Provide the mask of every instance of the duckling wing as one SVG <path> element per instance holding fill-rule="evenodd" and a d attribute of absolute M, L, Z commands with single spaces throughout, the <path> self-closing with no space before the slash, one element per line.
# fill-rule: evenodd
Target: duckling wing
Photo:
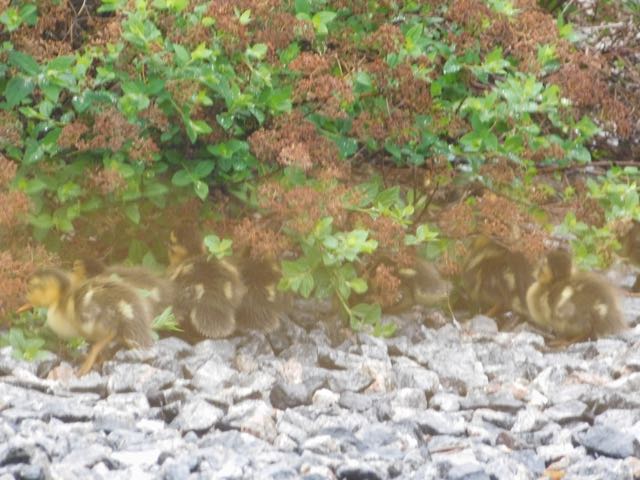
<path fill-rule="evenodd" d="M 122 342 L 131 347 L 148 347 L 153 343 L 148 316 L 148 311 L 145 307 L 143 299 L 133 290 L 118 282 L 104 281 L 97 279 L 86 283 L 74 293 L 74 297 L 77 317 L 79 322 L 82 335 L 92 341 L 96 341 L 115 333 Z"/>
<path fill-rule="evenodd" d="M 281 276 L 276 264 L 270 261 L 246 257 L 241 259 L 235 259 L 234 263 L 239 271 L 242 281 L 246 287 L 246 291 L 237 311 L 238 326 L 242 330 L 258 329 L 268 331 L 272 331 L 278 328 L 285 308 L 283 295 L 278 292 L 277 284 Z"/>
<path fill-rule="evenodd" d="M 156 274 L 146 268 L 142 267 L 112 266 L 108 268 L 105 273 L 110 279 L 118 280 L 138 290 L 138 293 L 147 300 L 152 309 L 151 313 L 153 318 L 160 314 L 169 306 L 173 303 L 175 295 L 174 285 L 171 281 Z"/>
<path fill-rule="evenodd" d="M 177 289 L 175 304 L 175 315 L 183 324 L 193 326 L 199 334 L 211 338 L 219 338 L 227 336 L 234 332 L 236 325 L 235 313 L 246 292 L 246 288 L 241 282 L 235 269 L 231 269 L 221 262 L 204 258 L 185 261 L 176 268 L 172 275 Z"/>
<path fill-rule="evenodd" d="M 571 280 L 556 287 L 552 298 L 553 305 L 554 323 L 554 329 L 558 334 L 567 338 L 581 339 L 594 338 L 618 332 L 624 328 L 624 324 L 615 293 L 605 280 L 589 273 L 581 273 L 573 276 Z"/>

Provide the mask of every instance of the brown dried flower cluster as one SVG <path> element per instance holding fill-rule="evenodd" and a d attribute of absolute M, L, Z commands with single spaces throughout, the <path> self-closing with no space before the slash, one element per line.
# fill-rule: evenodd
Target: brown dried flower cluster
<path fill-rule="evenodd" d="M 130 123 L 126 119 L 116 108 L 110 107 L 101 112 L 95 116 L 93 126 L 89 127 L 80 121 L 75 121 L 69 124 L 64 127 L 58 140 L 58 144 L 64 148 L 74 148 L 80 151 L 100 149 L 109 149 L 112 151 L 119 151 L 126 142 L 138 139 L 139 135 L 139 128 L 135 125 Z"/>
<path fill-rule="evenodd" d="M 149 137 L 137 137 L 133 142 L 130 148 L 129 153 L 131 159 L 137 161 L 141 161 L 147 164 L 151 164 L 159 153 L 161 151 L 153 139 Z"/>
<path fill-rule="evenodd" d="M 4 156 L 0 153 L 0 187 L 8 185 L 13 179 L 17 171 L 17 164 Z"/>
<path fill-rule="evenodd" d="M 371 290 L 373 301 L 379 303 L 382 308 L 393 306 L 398 302 L 398 298 L 399 290 L 402 284 L 401 280 L 395 275 L 395 269 L 381 262 L 376 268 L 373 275 L 368 280 Z"/>
<path fill-rule="evenodd" d="M 450 238 L 459 239 L 466 238 L 476 230 L 474 211 L 471 206 L 464 202 L 460 202 L 447 207 L 439 216 L 438 221 L 438 225 L 443 234 Z"/>
<path fill-rule="evenodd" d="M 352 103 L 355 99 L 349 82 L 344 78 L 339 78 L 330 74 L 324 74 L 300 79 L 297 83 L 294 92 L 294 100 L 299 103 L 302 102 L 314 102 L 317 106 L 319 112 L 328 117 L 337 118 L 346 118 L 346 114 L 342 106 Z"/>
<path fill-rule="evenodd" d="M 216 20 L 216 29 L 224 33 L 222 39 L 224 46 L 230 53 L 245 50 L 250 44 L 263 43 L 267 45 L 270 58 L 275 59 L 275 52 L 287 46 L 297 37 L 311 42 L 314 37 L 313 26 L 308 23 L 297 19 L 290 13 L 282 0 L 247 0 L 231 1 L 225 0 L 211 3 L 207 14 Z M 240 19 L 236 12 L 243 12 L 250 11 L 252 20 L 251 29 L 240 23 Z"/>
<path fill-rule="evenodd" d="M 19 148 L 23 145 L 22 137 L 23 131 L 20 121 L 15 113 L 10 111 L 0 111 L 0 147 L 7 146 L 11 146 Z"/>
<path fill-rule="evenodd" d="M 281 233 L 275 232 L 254 220 L 249 218 L 245 218 L 232 228 L 232 236 L 234 247 L 241 251 L 247 249 L 252 257 L 258 259 L 272 259 L 279 258 L 282 253 L 291 248 L 291 243 L 289 239 Z"/>
<path fill-rule="evenodd" d="M 268 129 L 261 128 L 252 134 L 248 139 L 252 151 L 258 160 L 269 163 L 276 163 L 287 166 L 294 165 L 306 170 L 319 166 L 327 165 L 336 162 L 338 158 L 338 152 L 334 143 L 319 135 L 314 125 L 303 117 L 301 112 L 297 111 L 290 114 L 281 116 L 276 119 L 272 128 Z"/>
<path fill-rule="evenodd" d="M 94 189 L 98 191 L 103 195 L 113 193 L 122 189 L 126 186 L 126 182 L 120 173 L 114 170 L 105 168 L 97 168 L 88 174 L 87 178 L 87 182 L 91 189 Z"/>

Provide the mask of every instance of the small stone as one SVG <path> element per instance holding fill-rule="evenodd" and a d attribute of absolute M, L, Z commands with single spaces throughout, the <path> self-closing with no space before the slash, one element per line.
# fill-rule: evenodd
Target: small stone
<path fill-rule="evenodd" d="M 318 376 L 314 376 L 299 384 L 289 384 L 281 382 L 277 382 L 271 390 L 270 397 L 271 404 L 276 408 L 283 410 L 287 408 L 291 408 L 302 405 L 310 405 L 312 396 L 316 391 L 324 386 L 326 382 L 324 377 Z"/>
<path fill-rule="evenodd" d="M 537 408 L 529 408 L 518 411 L 515 422 L 511 430 L 512 432 L 517 433 L 528 432 L 541 429 L 548 421 L 543 412 L 540 412 Z"/>
<path fill-rule="evenodd" d="M 253 435 L 264 440 L 271 442 L 276 438 L 277 434 L 275 423 L 275 410 L 265 402 L 260 400 L 248 400 L 235 405 L 231 406 L 227 414 L 224 418 L 223 423 L 233 428 Z"/>
<path fill-rule="evenodd" d="M 546 409 L 544 412 L 548 419 L 557 423 L 561 424 L 583 420 L 584 420 L 588 409 L 588 406 L 584 403 L 575 399 L 574 401 L 569 401 L 554 405 Z"/>
<path fill-rule="evenodd" d="M 484 315 L 476 315 L 465 325 L 466 329 L 471 335 L 478 336 L 491 336 L 497 334 L 498 330 L 498 327 L 494 319 L 491 318 Z"/>
<path fill-rule="evenodd" d="M 312 401 L 313 405 L 320 407 L 329 407 L 334 406 L 338 404 L 340 398 L 340 394 L 335 393 L 330 390 L 326 389 L 319 389 L 314 393 Z"/>
<path fill-rule="evenodd" d="M 465 421 L 462 416 L 428 409 L 424 411 L 416 413 L 414 419 L 425 433 L 436 435 L 463 435 L 465 432 Z"/>
<path fill-rule="evenodd" d="M 232 383 L 234 378 L 238 372 L 228 366 L 219 359 L 213 359 L 206 362 L 198 368 L 191 382 L 194 387 L 202 392 L 215 394 L 227 385 Z"/>
<path fill-rule="evenodd" d="M 172 372 L 158 369 L 144 363 L 136 364 L 123 363 L 115 366 L 112 373 L 108 379 L 107 386 L 110 393 L 131 392 L 142 392 L 146 394 L 159 391 L 172 385 L 177 378 Z"/>
<path fill-rule="evenodd" d="M 181 432 L 194 431 L 200 432 L 207 431 L 219 422 L 222 418 L 224 414 L 222 410 L 212 405 L 205 400 L 201 398 L 196 397 L 183 406 L 178 414 L 171 423 L 171 427 L 178 428 Z"/>
<path fill-rule="evenodd" d="M 624 458 L 632 456 L 640 457 L 640 442 L 632 435 L 607 426 L 596 425 L 596 426 L 589 428 L 586 432 L 575 435 L 576 441 L 582 445 L 588 450 L 603 455 L 614 458 Z"/>

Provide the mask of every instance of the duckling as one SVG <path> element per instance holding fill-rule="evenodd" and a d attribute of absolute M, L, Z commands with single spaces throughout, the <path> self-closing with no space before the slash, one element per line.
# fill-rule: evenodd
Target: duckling
<path fill-rule="evenodd" d="M 236 313 L 243 301 L 247 289 L 236 266 L 227 261 L 208 257 L 204 252 L 202 238 L 193 227 L 182 227 L 171 232 L 169 246 L 169 275 L 176 288 L 176 294 L 174 314 L 178 320 L 186 328 L 192 327 L 198 335 L 213 338 L 229 337 L 237 328 Z"/>
<path fill-rule="evenodd" d="M 636 220 L 632 220 L 631 225 L 625 233 L 620 238 L 620 240 L 622 247 L 620 252 L 623 257 L 628 259 L 631 263 L 637 266 L 640 266 L 640 223 Z M 631 287 L 631 291 L 635 293 L 640 293 L 640 273 L 636 278 L 634 285 Z"/>
<path fill-rule="evenodd" d="M 565 250 L 557 249 L 550 252 L 537 268 L 535 281 L 527 290 L 527 304 L 531 319 L 536 325 L 550 330 L 559 337 L 569 341 L 579 341 L 600 337 L 622 331 L 626 327 L 618 305 L 616 291 L 604 278 L 592 273 L 573 271 L 571 255 Z"/>
<path fill-rule="evenodd" d="M 74 261 L 71 278 L 73 283 L 80 284 L 88 278 L 93 278 L 99 276 L 114 281 L 119 281 L 137 290 L 141 295 L 147 299 L 147 304 L 151 307 L 150 314 L 151 319 L 157 318 L 165 309 L 173 304 L 175 293 L 173 283 L 168 279 L 157 275 L 147 268 L 136 266 L 129 266 L 117 265 L 108 267 L 99 260 L 92 258 L 85 258 Z"/>
<path fill-rule="evenodd" d="M 481 234 L 473 241 L 470 252 L 463 265 L 461 280 L 464 296 L 477 308 L 483 310 L 489 309 L 485 313 L 490 317 L 506 311 L 512 311 L 523 316 L 527 316 L 526 293 L 533 280 L 533 268 L 522 252 L 514 252 L 495 240 Z"/>
<path fill-rule="evenodd" d="M 153 342 L 145 300 L 134 290 L 121 283 L 98 278 L 91 279 L 78 285 L 73 286 L 71 275 L 62 270 L 50 268 L 37 271 L 28 281 L 27 301 L 33 306 L 47 308 L 47 318 L 46 323 L 62 340 L 80 335 L 93 344 L 77 374 L 83 375 L 89 372 L 101 352 L 114 340 L 130 348 L 149 347 Z"/>
<path fill-rule="evenodd" d="M 247 290 L 236 312 L 239 330 L 246 331 L 257 329 L 268 332 L 276 330 L 280 325 L 281 318 L 286 308 L 286 297 L 277 290 L 277 284 L 282 276 L 277 264 L 273 261 L 253 258 L 246 254 L 240 257 L 229 260 L 238 270 Z"/>
<path fill-rule="evenodd" d="M 417 258 L 413 268 L 402 268 L 398 270 L 398 274 L 403 281 L 403 285 L 402 289 L 409 294 L 403 294 L 403 301 L 406 297 L 412 304 L 418 304 L 429 307 L 438 306 L 447 300 L 452 289 L 451 283 L 444 279 L 440 273 L 434 265 L 421 258 Z"/>

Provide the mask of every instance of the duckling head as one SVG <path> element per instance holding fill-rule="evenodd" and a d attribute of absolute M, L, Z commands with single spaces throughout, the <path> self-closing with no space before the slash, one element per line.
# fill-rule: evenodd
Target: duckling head
<path fill-rule="evenodd" d="M 78 259 L 74 261 L 72 269 L 72 283 L 80 283 L 84 281 L 88 278 L 94 277 L 102 273 L 105 269 L 104 265 L 100 260 L 89 258 L 85 258 L 81 259 Z"/>
<path fill-rule="evenodd" d="M 175 266 L 190 256 L 201 255 L 204 251 L 202 237 L 196 228 L 190 225 L 183 225 L 171 231 L 169 239 L 168 250 L 170 265 Z"/>
<path fill-rule="evenodd" d="M 64 271 L 52 268 L 50 269 L 43 269 L 38 271 L 31 276 L 28 282 L 28 287 L 26 296 L 27 300 L 32 306 L 49 308 L 60 303 L 61 299 L 68 294 L 71 287 L 71 282 L 68 275 Z"/>
<path fill-rule="evenodd" d="M 570 253 L 568 251 L 558 248 L 548 253 L 538 266 L 534 274 L 537 283 L 543 285 L 549 284 L 557 280 L 569 278 L 572 273 L 572 261 Z"/>

